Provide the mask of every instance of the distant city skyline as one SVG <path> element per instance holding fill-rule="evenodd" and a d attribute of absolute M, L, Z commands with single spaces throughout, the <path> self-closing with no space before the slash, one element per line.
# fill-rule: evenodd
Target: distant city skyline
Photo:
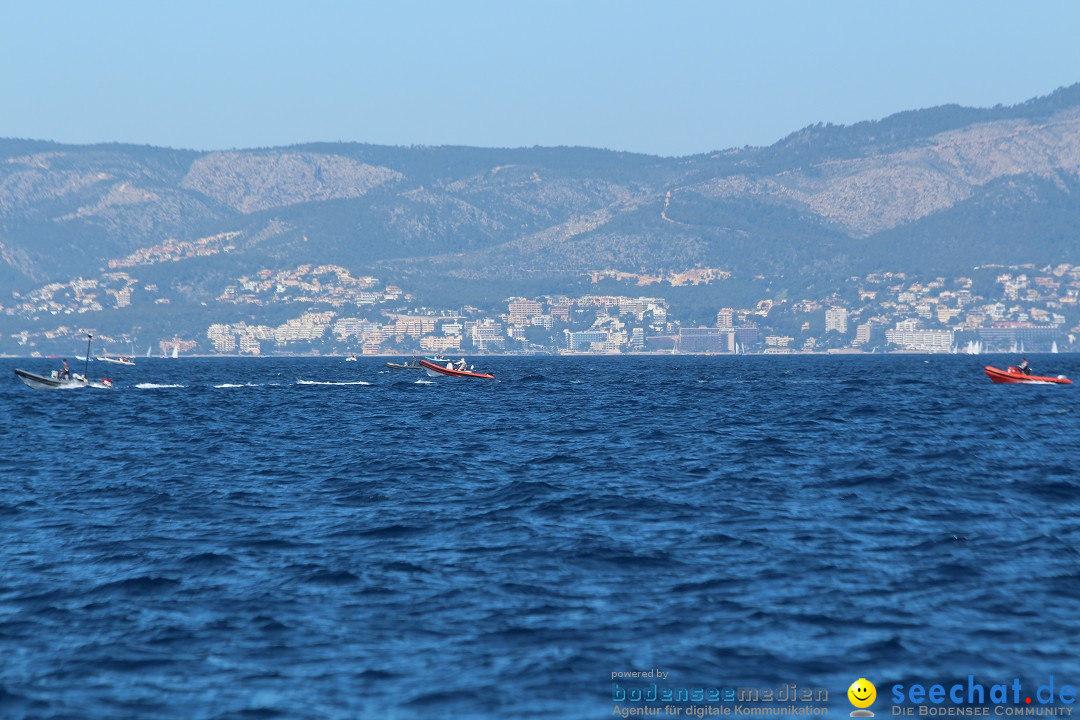
<path fill-rule="evenodd" d="M 333 354 L 498 353 L 523 354 L 555 352 L 617 354 L 628 352 L 697 353 L 890 352 L 1014 352 L 1076 351 L 1080 265 L 988 267 L 952 277 L 919 277 L 902 272 L 875 272 L 847 278 L 842 288 L 822 294 L 779 299 L 763 294 L 737 307 L 719 305 L 707 318 L 680 316 L 664 295 L 676 286 L 659 280 L 624 294 L 588 292 L 510 296 L 485 307 L 434 305 L 418 299 L 406 288 L 369 275 L 355 276 L 343 266 L 306 264 L 281 270 L 264 269 L 233 279 L 199 316 L 163 332 L 159 323 L 134 324 L 129 310 L 140 305 L 168 306 L 185 302 L 174 290 L 138 279 L 148 267 L 109 263 L 128 270 L 48 284 L 16 299 L 4 312 L 25 322 L 22 331 L 0 338 L 0 353 L 64 352 L 89 329 L 104 348 L 149 344 L 147 358 L 156 345 L 163 356 L 176 353 L 273 354 Z M 179 247 L 156 258 L 159 263 L 172 262 Z"/>
<path fill-rule="evenodd" d="M 846 124 L 945 103 L 981 106 L 1016 103 L 1080 80 L 1080 43 L 1074 42 L 1080 5 L 1052 1 L 1023 7 L 1004 2 L 875 4 L 850 2 L 694 3 L 592 2 L 492 3 L 203 2 L 170 5 L 129 2 L 29 4 L 0 0 L 0 135 L 75 143 L 118 142 L 211 150 L 340 140 L 392 145 L 467 145 L 484 147 L 578 145 L 663 155 L 684 155 L 747 145 L 767 145 L 804 126 L 819 122 Z"/>

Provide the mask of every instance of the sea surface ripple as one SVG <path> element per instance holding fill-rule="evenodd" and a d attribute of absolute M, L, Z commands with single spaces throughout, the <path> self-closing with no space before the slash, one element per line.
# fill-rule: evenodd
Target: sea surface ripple
<path fill-rule="evenodd" d="M 6 441 L 0 464 L 0 717 L 88 718 L 337 718 L 606 717 L 612 713 L 611 672 L 663 668 L 673 685 L 737 686 L 824 685 L 842 695 L 854 678 L 1059 677 L 1080 681 L 1080 424 L 1078 387 L 992 385 L 980 365 L 1006 365 L 1015 358 L 981 356 L 711 357 L 482 358 L 497 380 L 426 379 L 420 373 L 387 371 L 377 359 L 139 359 L 136 368 L 91 366 L 91 376 L 111 375 L 115 390 L 31 391 L 16 380 L 11 368 L 46 370 L 54 360 L 0 361 L 0 428 Z M 1080 357 L 1035 356 L 1035 370 L 1080 377 Z"/>

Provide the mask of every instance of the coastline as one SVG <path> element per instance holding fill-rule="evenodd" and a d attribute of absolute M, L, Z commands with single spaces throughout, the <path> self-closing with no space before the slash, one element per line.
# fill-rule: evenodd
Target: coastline
<path fill-rule="evenodd" d="M 644 358 L 665 357 L 772 357 L 813 356 L 882 356 L 891 355 L 910 356 L 914 355 L 935 356 L 965 356 L 969 357 L 1011 355 L 1028 355 L 1035 356 L 1076 354 L 1077 351 L 1061 351 L 1057 353 L 1046 351 L 1025 351 L 1021 353 L 1007 350 L 995 351 L 985 351 L 977 355 L 959 352 L 929 352 L 913 350 L 901 350 L 878 352 L 867 352 L 841 348 L 822 351 L 763 352 L 735 353 L 647 352 L 605 353 L 580 352 L 530 353 L 450 353 L 456 357 L 497 358 L 553 358 L 598 357 L 612 358 L 625 357 Z M 188 354 L 175 359 L 282 359 L 286 358 L 325 359 L 345 359 L 349 354 L 274 353 L 261 355 L 216 353 L 212 354 Z M 393 358 L 426 357 L 425 353 L 381 353 L 356 356 L 358 360 L 364 358 L 380 359 Z M 14 355 L 0 354 L 0 360 L 51 360 L 63 358 L 65 355 Z M 155 356 L 150 358 L 134 358 L 138 361 L 153 360 L 174 360 Z"/>

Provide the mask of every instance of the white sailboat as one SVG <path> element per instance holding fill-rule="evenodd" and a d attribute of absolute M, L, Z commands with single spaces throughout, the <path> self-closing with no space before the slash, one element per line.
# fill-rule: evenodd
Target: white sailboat
<path fill-rule="evenodd" d="M 145 357 L 148 358 L 152 357 L 151 356 L 151 346 L 148 346 Z"/>
<path fill-rule="evenodd" d="M 1052 343 L 1050 352 L 1054 354 L 1056 354 L 1059 352 L 1058 347 L 1056 340 L 1055 339 Z"/>
<path fill-rule="evenodd" d="M 173 359 L 178 359 L 178 343 L 174 343 L 173 347 L 172 358 Z"/>

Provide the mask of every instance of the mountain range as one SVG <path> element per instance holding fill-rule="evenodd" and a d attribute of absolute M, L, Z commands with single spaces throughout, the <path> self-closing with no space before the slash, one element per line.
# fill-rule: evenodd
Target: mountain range
<path fill-rule="evenodd" d="M 755 277 L 792 292 L 823 290 L 845 276 L 874 270 L 945 275 L 988 264 L 1080 262 L 1080 89 L 1080 83 L 1018 105 L 979 109 L 951 105 L 902 113 L 849 126 L 813 125 L 766 147 L 748 147 L 675 158 L 575 147 L 498 149 L 329 143 L 209 152 L 117 144 L 78 146 L 39 140 L 0 139 L 0 305 L 44 285 L 124 270 L 193 307 L 214 302 L 229 283 L 264 269 L 285 269 L 308 263 L 337 265 L 399 285 L 431 304 L 495 302 L 509 295 L 583 291 L 587 288 L 639 285 L 642 277 L 697 277 L 703 298 L 736 301 Z"/>

